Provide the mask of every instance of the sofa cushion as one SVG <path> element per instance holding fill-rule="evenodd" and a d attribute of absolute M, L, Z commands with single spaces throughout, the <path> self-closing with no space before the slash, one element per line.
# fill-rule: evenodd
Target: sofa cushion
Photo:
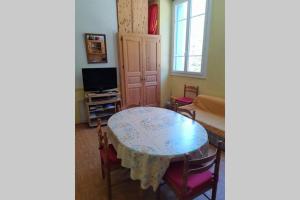
<path fill-rule="evenodd" d="M 224 117 L 225 117 L 225 103 L 224 99 L 217 97 L 210 96 L 206 95 L 199 95 L 194 99 L 193 103 L 200 109 L 204 111 L 210 112 L 210 113 Z"/>
<path fill-rule="evenodd" d="M 182 108 L 190 110 L 195 110 L 196 112 L 196 121 L 197 121 L 205 127 L 205 128 L 221 137 L 225 138 L 224 137 L 225 133 L 225 120 L 224 116 L 218 115 L 201 109 L 193 103 L 188 105 L 183 106 L 179 107 Z"/>

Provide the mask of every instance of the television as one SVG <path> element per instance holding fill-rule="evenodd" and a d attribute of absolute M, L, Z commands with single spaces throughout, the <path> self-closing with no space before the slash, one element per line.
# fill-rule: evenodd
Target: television
<path fill-rule="evenodd" d="M 114 89 L 117 88 L 117 75 L 116 68 L 82 68 L 82 75 L 83 81 L 84 91 L 103 92 L 106 90 Z"/>

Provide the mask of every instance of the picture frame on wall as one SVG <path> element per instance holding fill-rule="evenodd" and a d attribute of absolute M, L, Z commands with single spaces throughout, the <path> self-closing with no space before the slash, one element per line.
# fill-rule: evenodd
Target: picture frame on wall
<path fill-rule="evenodd" d="M 88 64 L 103 63 L 107 63 L 107 54 L 106 39 L 106 35 L 104 34 L 89 33 L 85 33 L 85 44 L 86 48 L 87 60 Z"/>

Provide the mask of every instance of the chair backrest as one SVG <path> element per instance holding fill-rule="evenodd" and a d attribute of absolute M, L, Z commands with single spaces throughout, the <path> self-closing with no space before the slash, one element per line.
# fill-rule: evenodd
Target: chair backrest
<path fill-rule="evenodd" d="M 116 112 L 120 112 L 122 110 L 121 107 L 121 101 L 120 101 L 116 103 Z"/>
<path fill-rule="evenodd" d="M 99 145 L 99 149 L 104 149 L 108 142 L 107 139 L 106 131 L 105 133 L 102 129 L 103 124 L 102 126 L 101 122 L 101 119 L 98 119 L 98 125 L 97 127 L 98 131 L 97 129 L 98 139 Z"/>
<path fill-rule="evenodd" d="M 98 120 L 98 132 L 97 130 L 98 136 L 99 146 L 99 150 L 104 150 L 104 164 L 105 164 L 107 168 L 109 168 L 108 149 L 108 141 L 107 134 L 106 132 L 102 130 L 101 120 L 99 118 Z"/>
<path fill-rule="evenodd" d="M 185 83 L 184 88 L 184 97 L 188 97 L 193 98 L 197 97 L 198 95 L 199 86 L 194 86 L 186 85 Z"/>
<path fill-rule="evenodd" d="M 178 107 L 179 106 L 176 102 L 175 107 L 175 112 L 179 113 L 194 120 L 195 120 L 196 114 L 195 110 L 190 110 Z"/>
<path fill-rule="evenodd" d="M 219 169 L 221 153 L 221 149 L 224 144 L 221 140 L 220 142 L 219 140 L 217 149 L 215 153 L 206 157 L 198 159 L 190 159 L 189 155 L 185 155 L 183 173 L 184 188 L 183 189 L 184 193 L 187 189 L 187 179 L 189 175 L 204 172 L 208 170 L 214 165 L 213 175 L 213 179 L 216 184 L 217 184 L 219 176 Z"/>

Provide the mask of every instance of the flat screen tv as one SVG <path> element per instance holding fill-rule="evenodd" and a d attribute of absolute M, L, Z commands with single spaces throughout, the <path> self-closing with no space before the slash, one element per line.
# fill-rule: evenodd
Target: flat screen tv
<path fill-rule="evenodd" d="M 82 75 L 83 79 L 84 91 L 88 91 L 103 92 L 104 90 L 108 90 L 112 89 L 117 88 L 117 75 L 116 68 L 82 68 Z"/>

